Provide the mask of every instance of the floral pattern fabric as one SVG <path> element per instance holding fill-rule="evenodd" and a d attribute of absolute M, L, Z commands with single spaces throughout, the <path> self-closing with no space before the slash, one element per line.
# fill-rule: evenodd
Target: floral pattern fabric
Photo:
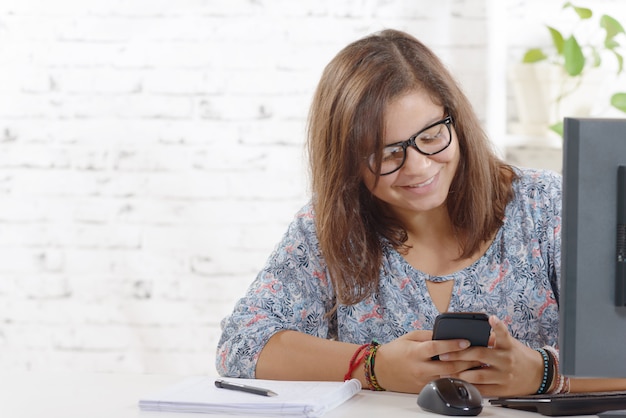
<path fill-rule="evenodd" d="M 558 341 L 558 287 L 560 272 L 561 176 L 547 170 L 518 169 L 519 179 L 513 183 L 514 197 L 506 208 L 504 222 L 485 254 L 468 267 L 447 276 L 431 276 L 414 268 L 384 240 L 379 292 L 354 305 L 340 305 L 333 315 L 327 315 L 335 305 L 335 295 L 324 260 L 320 253 L 314 222 L 314 213 L 310 203 L 299 211 L 279 244 L 244 296 L 236 304 L 232 313 L 221 321 L 222 335 L 217 348 L 216 368 L 224 376 L 254 378 L 256 363 L 261 350 L 272 335 L 281 330 L 295 330 L 319 337 L 360 344 L 376 339 L 381 343 L 386 343 L 412 330 L 431 330 L 438 312 L 429 295 L 425 281 L 440 282 L 454 280 L 453 289 L 448 311 L 473 311 L 496 315 L 505 322 L 514 337 L 533 348 L 549 345 L 556 346 Z"/>

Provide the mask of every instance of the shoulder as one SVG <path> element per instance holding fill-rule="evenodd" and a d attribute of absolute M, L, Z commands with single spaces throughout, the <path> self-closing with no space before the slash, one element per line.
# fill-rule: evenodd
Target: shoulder
<path fill-rule="evenodd" d="M 513 198 L 506 207 L 507 218 L 519 220 L 527 220 L 529 225 L 538 223 L 543 225 L 546 221 L 556 223 L 560 222 L 562 206 L 562 179 L 561 175 L 555 172 L 547 170 L 520 168 L 514 168 L 517 176 L 512 185 L 514 194 Z"/>
<path fill-rule="evenodd" d="M 562 190 L 562 176 L 554 171 L 538 169 L 524 168 L 514 168 L 517 177 L 512 186 L 517 199 L 539 198 L 542 197 L 553 199 L 560 199 Z"/>
<path fill-rule="evenodd" d="M 284 237 L 284 241 L 287 241 L 289 245 L 295 245 L 304 241 L 317 245 L 317 237 L 313 204 L 308 201 L 301 209 L 297 211 L 290 224 Z"/>
<path fill-rule="evenodd" d="M 296 226 L 301 229 L 309 230 L 314 233 L 315 225 L 315 215 L 312 202 L 309 201 L 299 210 L 296 213 L 292 221 L 292 226 Z"/>

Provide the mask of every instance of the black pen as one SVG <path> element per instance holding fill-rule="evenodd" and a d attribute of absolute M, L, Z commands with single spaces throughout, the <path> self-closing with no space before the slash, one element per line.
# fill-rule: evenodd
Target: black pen
<path fill-rule="evenodd" d="M 215 387 L 226 389 L 245 392 L 259 395 L 268 397 L 277 396 L 278 394 L 270 390 L 262 388 L 240 384 L 238 383 L 229 382 L 219 379 L 215 380 Z"/>

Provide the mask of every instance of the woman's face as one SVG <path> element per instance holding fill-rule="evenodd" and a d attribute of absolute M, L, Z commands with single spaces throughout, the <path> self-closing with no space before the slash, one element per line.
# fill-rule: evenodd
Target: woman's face
<path fill-rule="evenodd" d="M 364 183 L 373 195 L 390 206 L 395 213 L 409 217 L 443 207 L 458 165 L 460 156 L 458 142 L 454 129 L 452 128 L 451 144 L 442 152 L 429 156 L 423 155 L 410 145 L 407 149 L 405 162 L 400 169 L 390 174 L 381 176 L 375 188 L 375 175 L 366 167 L 364 171 Z M 424 128 L 446 117 L 443 107 L 434 103 L 424 91 L 412 91 L 391 101 L 385 110 L 385 124 L 384 143 L 388 145 L 406 140 Z"/>

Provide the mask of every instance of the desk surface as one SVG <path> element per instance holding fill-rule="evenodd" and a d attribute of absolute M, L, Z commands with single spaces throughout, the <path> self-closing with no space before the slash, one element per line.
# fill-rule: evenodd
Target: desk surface
<path fill-rule="evenodd" d="M 131 418 L 194 418 L 202 416 L 215 417 L 219 415 L 154 412 L 144 412 L 139 410 L 137 402 L 140 397 L 182 380 L 186 376 L 143 375 L 135 374 L 98 374 L 25 372 L 7 373 L 1 372 L 0 377 L 0 416 L 9 418 Z M 334 418 L 350 416 L 367 417 L 392 417 L 397 418 L 423 416 L 441 416 L 421 411 L 416 402 L 417 396 L 399 393 L 362 391 L 344 404 L 326 414 L 323 418 Z M 485 401 L 483 411 L 479 417 L 543 417 L 538 414 L 491 406 Z"/>

